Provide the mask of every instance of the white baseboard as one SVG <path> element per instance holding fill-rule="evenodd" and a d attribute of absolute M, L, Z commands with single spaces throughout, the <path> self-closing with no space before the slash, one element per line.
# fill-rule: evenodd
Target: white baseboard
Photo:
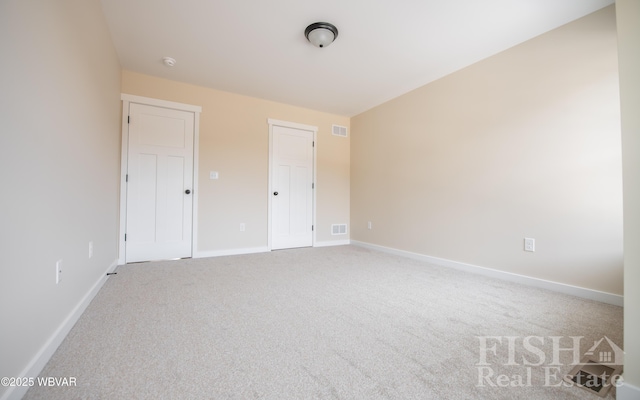
<path fill-rule="evenodd" d="M 18 377 L 37 377 L 76 323 L 88 306 L 107 280 L 107 273 L 114 271 L 118 265 L 118 260 L 114 260 L 71 312 L 45 344 L 41 348 L 36 355 Z M 29 387 L 9 387 L 0 400 L 19 400 L 25 395 Z"/>
<path fill-rule="evenodd" d="M 221 250 L 207 251 L 198 251 L 193 258 L 203 258 L 212 257 L 227 256 L 240 255 L 260 253 L 268 252 L 272 251 L 266 246 L 262 247 L 246 248 L 238 248 Z M 331 241 L 323 241 L 314 243 L 313 247 L 325 247 L 332 246 L 349 245 L 351 240 L 347 240 Z"/>
<path fill-rule="evenodd" d="M 498 270 L 460 262 L 425 255 L 386 247 L 359 241 L 351 240 L 351 244 L 362 247 L 423 261 L 437 265 L 447 267 L 491 277 L 554 291 L 618 306 L 623 306 L 623 296 L 614 294 L 546 280 L 513 273 Z"/>
<path fill-rule="evenodd" d="M 624 382 L 621 386 L 616 388 L 616 400 L 640 400 L 640 388 L 634 386 L 627 383 L 628 382 Z M 624 373 L 623 376 L 624 378 Z"/>
<path fill-rule="evenodd" d="M 344 239 L 346 240 L 325 241 L 316 241 L 313 247 L 326 247 L 335 246 L 348 245 L 352 242 L 348 239 Z"/>
<path fill-rule="evenodd" d="M 224 256 L 239 255 L 259 253 L 269 252 L 271 250 L 265 246 L 264 247 L 242 248 L 228 249 L 224 250 L 204 251 L 199 251 L 195 254 L 193 258 L 198 258 L 217 257 Z"/>

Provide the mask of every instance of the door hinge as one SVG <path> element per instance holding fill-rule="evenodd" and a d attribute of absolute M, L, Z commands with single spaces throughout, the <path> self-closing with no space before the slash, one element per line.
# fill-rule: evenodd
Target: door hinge
<path fill-rule="evenodd" d="M 312 231 L 314 231 L 314 225 L 312 225 Z"/>
<path fill-rule="evenodd" d="M 313 182 L 312 184 L 312 189 L 316 188 L 315 187 L 315 185 Z"/>
<path fill-rule="evenodd" d="M 128 182 L 128 174 L 126 174 L 126 180 L 124 181 Z"/>
<path fill-rule="evenodd" d="M 124 237 L 124 241 L 127 241 L 127 234 L 125 233 Z"/>
<path fill-rule="evenodd" d="M 128 116 L 127 121 L 128 125 L 130 122 L 130 116 Z"/>
<path fill-rule="evenodd" d="M 315 147 L 315 141 L 312 141 L 312 147 Z"/>

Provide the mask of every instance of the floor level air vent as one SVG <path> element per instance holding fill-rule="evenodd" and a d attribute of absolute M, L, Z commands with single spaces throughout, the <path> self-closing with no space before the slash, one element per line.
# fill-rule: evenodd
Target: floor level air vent
<path fill-rule="evenodd" d="M 585 357 L 580 364 L 576 365 L 564 379 L 568 383 L 583 389 L 587 390 L 596 395 L 604 398 L 620 377 L 622 373 L 622 366 L 618 365 L 613 365 L 597 362 L 589 357 Z"/>
<path fill-rule="evenodd" d="M 333 235 L 343 235 L 347 233 L 347 224 L 333 224 L 331 227 L 332 236 Z"/>

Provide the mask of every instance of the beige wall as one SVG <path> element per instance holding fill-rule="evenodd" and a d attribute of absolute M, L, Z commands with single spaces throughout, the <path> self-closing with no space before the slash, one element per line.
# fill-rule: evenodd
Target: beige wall
<path fill-rule="evenodd" d="M 0 46 L 1 62 L 0 87 L 2 131 L 0 135 L 0 174 L 2 183 L 0 237 L 2 252 L 0 287 L 0 376 L 19 377 L 35 371 L 27 370 L 67 318 L 117 258 L 117 238 L 120 126 L 120 66 L 107 29 L 99 0 L 77 0 L 37 1 L 3 0 L 0 4 Z M 55 262 L 63 259 L 63 281 L 55 284 Z M 88 241 L 94 242 L 94 257 L 88 258 Z M 6 387 L 0 387 L 0 398 L 8 394 Z"/>
<path fill-rule="evenodd" d="M 622 260 L 622 206 L 619 93 L 617 63 L 615 10 L 609 7 L 482 61 L 352 118 L 351 189 L 351 239 L 355 240 L 616 294 L 623 293 Z M 523 252 L 523 237 L 536 238 L 536 253 Z M 367 230 L 367 221 L 373 222 L 373 230 Z"/>
<path fill-rule="evenodd" d="M 269 139 L 268 118 L 316 126 L 319 128 L 317 136 L 316 228 L 317 242 L 326 242 L 349 239 L 347 236 L 331 236 L 330 225 L 337 223 L 349 223 L 350 139 L 331 135 L 331 124 L 349 126 L 349 118 L 292 106 L 153 77 L 129 71 L 122 71 L 122 93 L 142 96 L 202 106 L 200 122 L 198 222 L 198 252 L 209 252 L 266 247 L 268 238 L 268 175 Z M 209 171 L 219 171 L 219 180 L 209 180 Z M 240 232 L 239 224 L 246 223 L 246 232 Z"/>
<path fill-rule="evenodd" d="M 624 282 L 625 304 L 624 315 L 625 359 L 624 376 L 626 382 L 636 387 L 635 394 L 629 391 L 627 397 L 619 396 L 621 400 L 636 398 L 640 395 L 640 327 L 640 247 L 640 96 L 640 25 L 640 2 L 636 0 L 616 0 L 618 36 L 622 124 L 622 142 L 624 201 Z"/>

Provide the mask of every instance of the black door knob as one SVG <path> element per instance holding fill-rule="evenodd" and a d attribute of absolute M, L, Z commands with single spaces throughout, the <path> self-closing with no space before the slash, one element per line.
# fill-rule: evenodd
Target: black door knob
<path fill-rule="evenodd" d="M 279 195 L 278 194 L 278 192 L 277 191 L 272 194 L 275 196 Z"/>
<path fill-rule="evenodd" d="M 187 195 L 191 193 L 192 192 L 188 189 L 186 190 L 185 191 L 185 192 Z"/>

